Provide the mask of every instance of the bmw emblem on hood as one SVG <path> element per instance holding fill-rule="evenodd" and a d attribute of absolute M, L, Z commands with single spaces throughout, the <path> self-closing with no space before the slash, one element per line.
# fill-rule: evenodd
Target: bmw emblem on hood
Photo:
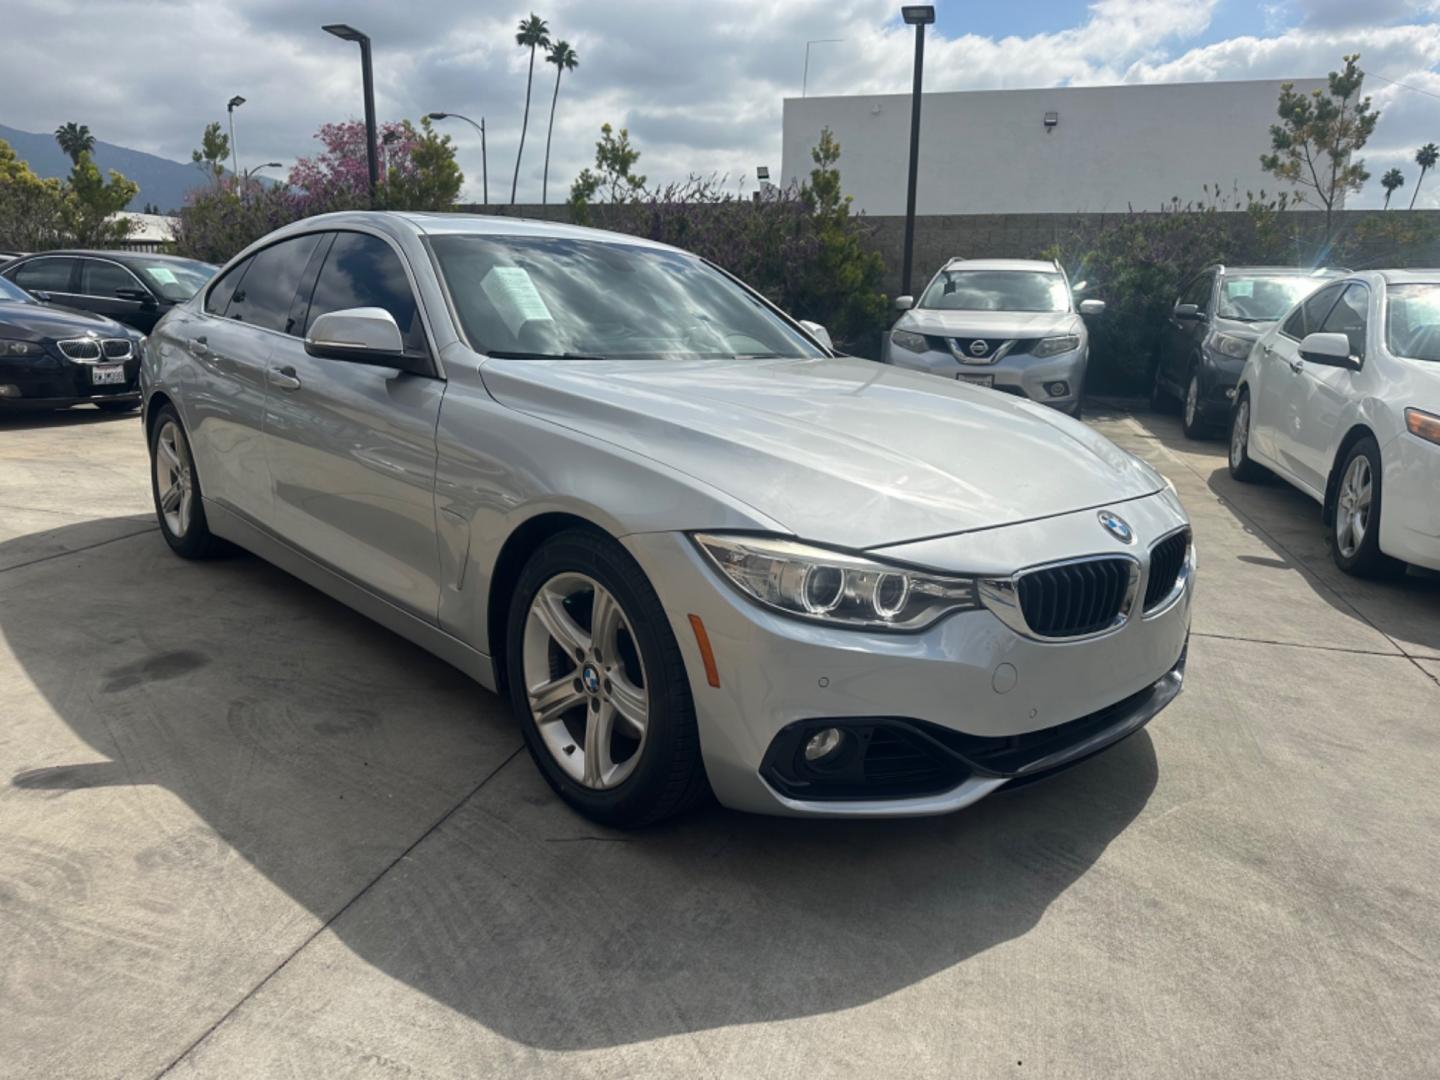
<path fill-rule="evenodd" d="M 1097 516 L 1102 527 L 1114 537 L 1123 543 L 1129 544 L 1134 542 L 1134 532 L 1130 525 L 1121 517 L 1109 510 L 1100 510 Z"/>

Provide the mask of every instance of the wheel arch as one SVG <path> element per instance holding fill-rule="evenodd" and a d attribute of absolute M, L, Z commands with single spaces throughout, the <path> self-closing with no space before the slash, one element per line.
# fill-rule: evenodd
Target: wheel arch
<path fill-rule="evenodd" d="M 1367 437 L 1379 440 L 1375 432 L 1365 421 L 1353 423 L 1339 443 L 1328 474 L 1322 513 L 1324 523 L 1328 525 L 1333 524 L 1341 468 L 1346 457 L 1355 444 Z"/>
<path fill-rule="evenodd" d="M 156 390 L 146 401 L 143 414 L 144 429 L 148 440 L 151 434 L 155 417 L 162 408 L 167 405 L 174 405 L 173 401 L 164 390 Z"/>

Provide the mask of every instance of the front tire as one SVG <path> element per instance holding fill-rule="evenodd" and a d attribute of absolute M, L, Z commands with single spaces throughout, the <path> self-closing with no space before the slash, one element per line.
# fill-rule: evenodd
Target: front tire
<path fill-rule="evenodd" d="M 1248 442 L 1251 414 L 1251 404 L 1248 391 L 1241 390 L 1232 414 L 1229 441 L 1228 463 L 1230 475 L 1237 481 L 1251 483 L 1261 480 L 1265 474 L 1265 470 L 1250 458 L 1248 452 Z"/>
<path fill-rule="evenodd" d="M 1208 433 L 1208 426 L 1204 423 L 1201 411 L 1201 390 L 1198 370 L 1192 370 L 1186 386 L 1186 392 L 1182 407 L 1182 429 L 1185 436 L 1191 439 L 1200 439 Z"/>
<path fill-rule="evenodd" d="M 1374 578 L 1393 578 L 1405 573 L 1405 563 L 1384 554 L 1378 547 L 1382 507 L 1382 467 L 1378 443 L 1367 436 L 1352 446 L 1342 465 L 1331 525 L 1331 547 L 1333 560 L 1342 571 L 1359 577 Z"/>
<path fill-rule="evenodd" d="M 708 792 L 689 682 L 676 639 L 652 586 L 629 554 L 611 539 L 587 530 L 571 530 L 551 538 L 530 558 L 519 576 L 511 602 L 506 637 L 509 693 L 530 753 L 542 775 L 564 801 L 581 814 L 604 825 L 635 829 L 688 810 Z"/>
<path fill-rule="evenodd" d="M 156 414 L 150 436 L 152 493 L 160 530 L 170 548 L 183 558 L 194 559 L 211 557 L 223 551 L 223 542 L 209 531 L 204 509 L 200 485 L 186 434 L 178 413 L 172 405 L 166 404 Z"/>

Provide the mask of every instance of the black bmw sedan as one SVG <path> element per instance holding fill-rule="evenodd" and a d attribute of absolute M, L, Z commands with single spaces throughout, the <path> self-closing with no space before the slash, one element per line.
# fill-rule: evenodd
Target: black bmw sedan
<path fill-rule="evenodd" d="M 8 280 L 0 277 L 0 412 L 15 409 L 61 409 L 89 402 L 106 411 L 128 411 L 139 407 L 138 373 L 143 334 L 98 314 L 44 304 Z"/>
<path fill-rule="evenodd" d="M 148 334 L 158 321 L 172 307 L 191 298 L 219 270 L 215 265 L 181 257 L 140 252 L 61 250 L 24 255 L 0 265 L 0 275 L 42 300 L 103 315 Z"/>

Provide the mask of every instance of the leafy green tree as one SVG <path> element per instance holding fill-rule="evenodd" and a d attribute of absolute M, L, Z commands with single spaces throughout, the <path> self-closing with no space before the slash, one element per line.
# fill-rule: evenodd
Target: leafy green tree
<path fill-rule="evenodd" d="M 78 164 L 81 153 L 92 153 L 96 142 L 88 127 L 72 121 L 58 127 L 53 134 L 57 143 L 74 164 Z"/>
<path fill-rule="evenodd" d="M 223 132 L 221 122 L 215 121 L 206 125 L 202 137 L 201 147 L 192 151 L 192 162 L 206 177 L 213 184 L 218 186 L 223 183 L 226 171 L 225 162 L 230 156 L 230 140 L 228 135 Z"/>
<path fill-rule="evenodd" d="M 0 139 L 0 247 L 22 250 L 42 250 L 65 244 L 64 197 L 60 180 L 39 178 L 4 139 Z"/>
<path fill-rule="evenodd" d="M 588 168 L 583 169 L 572 185 L 569 202 L 573 221 L 582 225 L 589 220 L 588 205 L 603 193 L 605 202 L 616 203 L 640 197 L 645 192 L 646 176 L 632 172 L 641 152 L 630 144 L 627 128 L 621 128 L 617 135 L 610 124 L 606 122 L 601 129 L 601 138 L 596 145 L 595 172 Z"/>
<path fill-rule="evenodd" d="M 1391 168 L 1381 177 L 1381 185 L 1385 192 L 1383 209 L 1387 209 L 1392 196 L 1393 192 L 1404 185 L 1405 181 L 1403 173 L 1397 168 Z"/>
<path fill-rule="evenodd" d="M 1418 150 L 1415 158 L 1416 164 L 1420 166 L 1420 174 L 1412 196 L 1409 208 L 1413 210 L 1415 201 L 1425 174 L 1431 168 L 1435 166 L 1440 157 L 1440 148 L 1434 143 L 1427 143 Z"/>
<path fill-rule="evenodd" d="M 1283 83 L 1277 111 L 1282 122 L 1271 127 L 1272 153 L 1261 155 L 1261 165 L 1279 179 L 1294 186 L 1301 201 L 1311 201 L 1325 212 L 1326 236 L 1330 236 L 1333 211 L 1348 192 L 1358 192 L 1369 177 L 1363 161 L 1353 156 L 1365 145 L 1380 115 L 1372 110 L 1370 97 L 1359 97 L 1365 74 L 1358 67 L 1359 54 L 1345 55 L 1343 71 L 1328 73 L 1328 87 L 1307 95 L 1294 92 L 1293 83 Z"/>
<path fill-rule="evenodd" d="M 578 65 L 578 56 L 572 47 L 566 42 L 562 40 L 554 43 L 547 54 L 545 61 L 556 65 L 556 78 L 548 126 L 544 168 L 542 176 L 542 205 L 547 202 L 548 182 L 548 169 L 558 93 L 562 72 L 569 70 L 573 71 Z"/>
<path fill-rule="evenodd" d="M 408 159 L 392 163 L 383 189 L 380 194 L 382 205 L 391 209 L 440 211 L 453 208 L 465 178 L 457 163 L 451 137 L 436 133 L 429 118 L 424 117 L 418 132 L 408 120 L 402 122 L 404 146 L 408 148 Z"/>
<path fill-rule="evenodd" d="M 519 23 L 515 38 L 517 45 L 529 48 L 530 53 L 526 95 L 521 134 L 512 184 L 511 204 L 515 204 L 518 178 L 526 133 L 532 88 L 535 53 L 537 48 L 549 48 L 550 42 L 547 23 L 532 12 L 528 19 L 523 20 Z"/>
<path fill-rule="evenodd" d="M 130 234 L 132 223 L 127 219 L 115 218 L 139 192 L 139 186 L 113 169 L 104 177 L 87 152 L 82 152 L 73 167 L 65 188 L 64 216 L 67 230 L 73 244 L 84 247 L 109 247 L 121 242 Z"/>

